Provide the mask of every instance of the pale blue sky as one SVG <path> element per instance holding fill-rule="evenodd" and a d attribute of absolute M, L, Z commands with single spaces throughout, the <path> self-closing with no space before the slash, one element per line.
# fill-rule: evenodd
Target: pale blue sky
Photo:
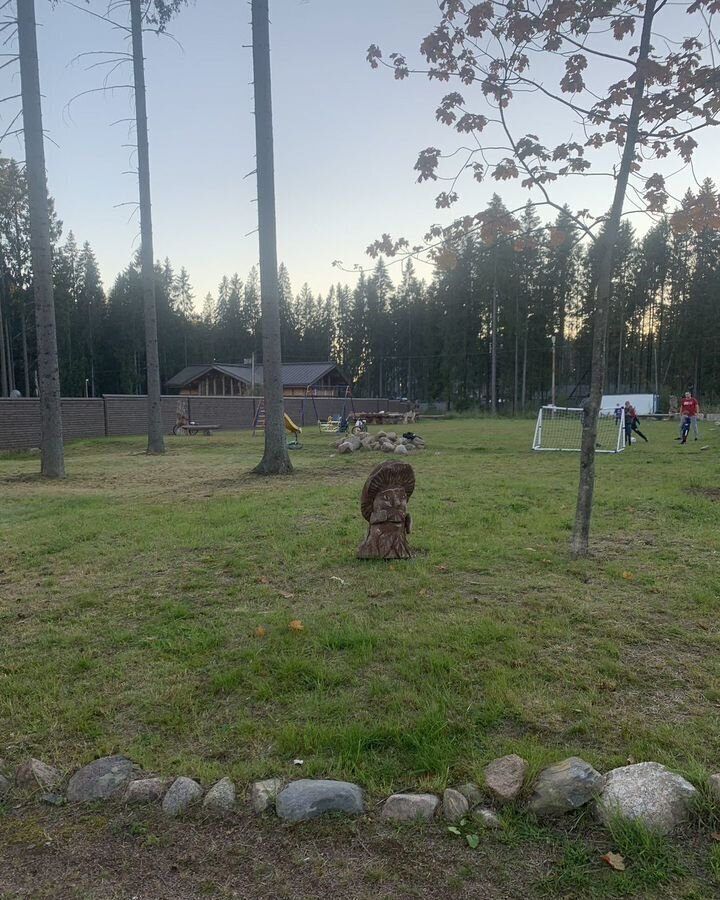
<path fill-rule="evenodd" d="M 364 247 L 384 231 L 418 240 L 431 222 L 442 220 L 433 207 L 439 184 L 416 185 L 413 167 L 418 150 L 431 144 L 450 150 L 462 143 L 450 130 L 435 123 L 433 110 L 448 87 L 419 77 L 396 83 L 389 72 L 371 70 L 364 58 L 369 43 L 412 52 L 437 19 L 436 0 L 271 0 L 271 21 L 279 256 L 288 266 L 296 291 L 304 281 L 323 293 L 341 274 L 331 267 L 332 259 L 369 264 Z M 206 291 L 214 291 L 221 276 L 238 270 L 242 277 L 257 260 L 256 224 L 255 179 L 242 177 L 254 168 L 251 68 L 249 6 L 244 0 L 198 0 L 180 13 L 170 29 L 182 46 L 169 39 L 146 35 L 146 68 L 156 257 L 188 269 L 199 307 Z M 136 182 L 130 174 L 127 124 L 110 127 L 110 122 L 132 115 L 132 98 L 128 90 L 82 97 L 66 108 L 74 94 L 102 85 L 103 69 L 84 70 L 97 57 L 70 64 L 80 52 L 124 48 L 124 35 L 63 2 L 52 12 L 45 0 L 37 0 L 45 128 L 59 147 L 47 144 L 48 183 L 66 228 L 94 246 L 108 288 L 137 245 L 137 220 L 127 222 L 132 209 L 115 205 L 137 199 Z M 522 202 L 527 193 L 495 182 L 477 186 L 467 182 L 457 213 L 481 209 L 495 189 L 511 204 Z M 558 199 L 598 208 L 608 187 L 592 180 L 563 187 Z M 551 130 L 558 140 L 571 136 L 571 123 L 554 124 L 546 109 L 528 101 L 523 109 L 526 129 Z M 698 159 L 697 174 L 711 174 L 719 140 L 714 134 Z M 687 172 L 674 185 L 679 194 L 693 182 Z M 8 142 L 1 151 L 22 158 L 21 146 Z M 127 84 L 130 73 L 128 65 L 112 79 Z M 120 7 L 113 15 L 126 22 L 127 11 Z"/>

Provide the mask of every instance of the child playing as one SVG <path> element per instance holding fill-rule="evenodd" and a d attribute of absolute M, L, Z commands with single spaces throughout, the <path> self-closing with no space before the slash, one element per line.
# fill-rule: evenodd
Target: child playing
<path fill-rule="evenodd" d="M 624 406 L 625 416 L 625 441 L 626 445 L 630 445 L 632 441 L 632 432 L 636 432 L 645 442 L 649 442 L 647 438 L 639 429 L 639 420 L 635 408 L 631 405 L 629 401 L 626 401 Z"/>

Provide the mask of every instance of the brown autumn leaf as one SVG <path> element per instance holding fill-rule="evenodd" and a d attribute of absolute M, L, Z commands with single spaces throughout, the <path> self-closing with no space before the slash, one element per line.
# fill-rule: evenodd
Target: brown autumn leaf
<path fill-rule="evenodd" d="M 260 584 L 266 584 L 264 585 L 270 584 L 270 579 L 265 576 L 260 576 L 255 580 Z"/>
<path fill-rule="evenodd" d="M 617 853 L 610 851 L 599 858 L 616 871 L 625 871 L 626 868 L 623 856 Z"/>
<path fill-rule="evenodd" d="M 298 632 L 303 631 L 305 627 L 302 621 L 297 619 L 291 621 L 288 626 L 291 631 Z"/>
<path fill-rule="evenodd" d="M 436 571 L 437 571 L 444 574 L 449 572 L 449 566 L 446 564 L 439 564 L 435 566 Z"/>
<path fill-rule="evenodd" d="M 294 598 L 295 594 L 294 593 L 283 590 L 279 590 L 278 593 L 279 591 L 280 596 L 286 599 L 290 599 Z"/>
<path fill-rule="evenodd" d="M 635 577 L 633 573 L 628 571 L 623 571 L 622 575 L 623 579 L 630 581 L 634 580 Z"/>
<path fill-rule="evenodd" d="M 263 638 L 266 636 L 267 632 L 266 628 L 262 626 L 258 626 L 255 630 L 255 636 L 259 638 Z"/>

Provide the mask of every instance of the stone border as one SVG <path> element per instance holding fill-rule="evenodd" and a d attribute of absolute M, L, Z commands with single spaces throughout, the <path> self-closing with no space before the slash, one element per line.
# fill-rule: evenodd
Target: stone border
<path fill-rule="evenodd" d="M 444 790 L 442 798 L 430 793 L 396 793 L 382 801 L 380 817 L 390 822 L 407 823 L 429 822 L 441 816 L 449 824 L 472 822 L 482 828 L 502 827 L 495 809 L 505 804 L 521 802 L 524 808 L 541 819 L 560 816 L 591 804 L 596 818 L 607 826 L 617 817 L 640 823 L 666 835 L 689 818 L 692 803 L 699 795 L 697 788 L 678 774 L 655 762 L 644 762 L 617 768 L 603 775 L 581 758 L 571 757 L 542 769 L 536 778 L 528 784 L 529 763 L 518 755 L 513 754 L 493 760 L 485 767 L 485 789 L 471 782 Z M 41 791 L 39 801 L 56 806 L 111 800 L 126 805 L 159 803 L 165 816 L 179 816 L 197 806 L 210 813 L 230 814 L 237 807 L 236 787 L 229 778 L 223 778 L 206 791 L 199 782 L 185 776 L 170 778 L 146 775 L 127 757 L 119 755 L 99 758 L 71 774 L 65 785 L 61 770 L 33 757 L 23 762 L 14 773 L 17 788 Z M 290 823 L 306 821 L 328 813 L 359 815 L 367 810 L 362 788 L 350 782 L 327 779 L 299 779 L 287 781 L 276 778 L 253 782 L 248 796 L 253 811 L 259 815 L 274 811 L 279 818 Z M 13 785 L 0 759 L 0 801 L 13 796 Z M 708 784 L 713 800 L 720 804 L 720 773 L 711 776 Z"/>

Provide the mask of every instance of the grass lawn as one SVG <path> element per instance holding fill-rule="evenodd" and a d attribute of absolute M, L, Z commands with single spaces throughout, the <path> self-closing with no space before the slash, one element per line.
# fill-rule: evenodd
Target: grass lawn
<path fill-rule="evenodd" d="M 418 482 L 411 504 L 417 557 L 410 562 L 360 562 L 353 555 L 365 529 L 359 511 L 359 491 L 381 454 L 335 455 L 329 436 L 307 430 L 293 477 L 263 480 L 249 473 L 261 455 L 261 439 L 244 432 L 168 439 L 164 458 L 147 458 L 142 438 L 80 441 L 67 447 L 67 481 L 41 482 L 36 457 L 0 456 L 0 754 L 13 761 L 31 754 L 69 768 L 110 752 L 123 752 L 153 772 L 190 774 L 206 782 L 226 774 L 243 783 L 261 776 L 327 776 L 355 780 L 375 797 L 403 788 L 438 790 L 463 780 L 480 780 L 484 763 L 509 751 L 526 756 L 533 769 L 575 753 L 603 770 L 631 761 L 658 760 L 697 780 L 720 769 L 720 501 L 720 427 L 701 423 L 703 441 L 677 444 L 677 424 L 642 422 L 650 442 L 598 460 L 592 559 L 573 563 L 567 554 L 577 486 L 578 455 L 530 452 L 533 421 L 453 420 L 416 425 L 429 447 L 411 458 Z"/>

